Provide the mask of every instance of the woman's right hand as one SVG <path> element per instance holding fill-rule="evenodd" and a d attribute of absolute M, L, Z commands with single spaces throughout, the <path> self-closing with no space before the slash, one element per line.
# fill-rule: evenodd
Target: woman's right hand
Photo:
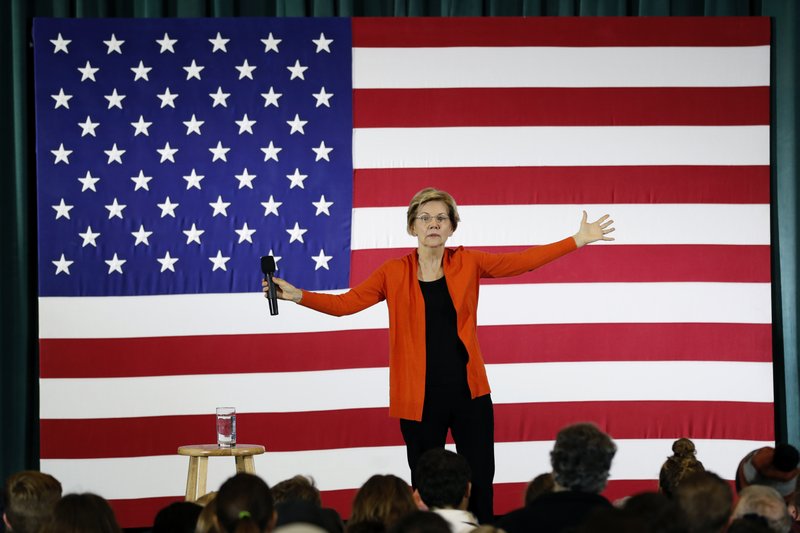
<path fill-rule="evenodd" d="M 277 277 L 273 277 L 273 281 L 276 286 L 276 295 L 278 299 L 292 301 L 296 303 L 300 302 L 302 298 L 302 290 L 295 287 L 291 284 Z M 262 280 L 262 289 L 266 298 L 268 295 L 268 283 L 266 280 Z"/>

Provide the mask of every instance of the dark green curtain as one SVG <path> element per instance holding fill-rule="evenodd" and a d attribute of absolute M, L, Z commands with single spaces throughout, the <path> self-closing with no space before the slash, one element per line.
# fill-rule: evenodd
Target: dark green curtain
<path fill-rule="evenodd" d="M 800 375 L 798 371 L 797 261 L 798 143 L 798 36 L 800 13 L 796 0 L 197 0 L 1 0 L 0 5 L 0 64 L 7 80 L 0 83 L 0 240 L 6 249 L 0 280 L 2 347 L 0 354 L 0 480 L 22 468 L 38 468 L 38 382 L 34 128 L 31 32 L 32 17 L 220 17 L 243 16 L 727 16 L 770 16 L 773 22 L 772 137 L 772 224 L 774 299 L 773 308 L 777 437 L 800 445 Z"/>

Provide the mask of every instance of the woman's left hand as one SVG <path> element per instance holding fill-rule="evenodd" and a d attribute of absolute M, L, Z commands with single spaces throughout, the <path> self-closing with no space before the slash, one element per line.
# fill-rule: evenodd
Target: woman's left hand
<path fill-rule="evenodd" d="M 594 222 L 589 223 L 587 220 L 588 216 L 584 209 L 579 231 L 573 237 L 578 247 L 600 240 L 607 241 L 613 241 L 614 237 L 608 237 L 607 234 L 612 232 L 616 229 L 612 225 L 614 221 L 609 219 L 609 215 L 607 213 Z"/>

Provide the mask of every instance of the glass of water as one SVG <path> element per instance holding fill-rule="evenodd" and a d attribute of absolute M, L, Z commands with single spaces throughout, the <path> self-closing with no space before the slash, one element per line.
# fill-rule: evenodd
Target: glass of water
<path fill-rule="evenodd" d="M 216 422 L 217 442 L 219 447 L 228 448 L 236 445 L 236 412 L 234 407 L 218 407 L 216 410 Z"/>

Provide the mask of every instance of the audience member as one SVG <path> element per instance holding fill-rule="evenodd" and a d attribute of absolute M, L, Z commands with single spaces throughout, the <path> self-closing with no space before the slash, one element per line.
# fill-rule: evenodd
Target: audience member
<path fill-rule="evenodd" d="M 688 522 L 686 516 L 676 502 L 662 493 L 650 492 L 644 492 L 630 497 L 625 500 L 623 508 L 626 513 L 641 520 L 646 526 L 649 533 L 688 533 Z"/>
<path fill-rule="evenodd" d="M 195 529 L 195 533 L 221 533 L 221 532 L 217 524 L 216 513 L 216 491 L 211 499 L 207 500 L 198 518 Z"/>
<path fill-rule="evenodd" d="M 767 520 L 760 516 L 751 514 L 732 521 L 728 527 L 726 533 L 773 533 L 767 524 Z"/>
<path fill-rule="evenodd" d="M 16 533 L 33 533 L 37 531 L 49 520 L 56 502 L 61 498 L 62 486 L 53 476 L 36 471 L 22 471 L 10 476 L 6 481 L 5 489 L 6 499 L 6 508 L 3 514 L 3 520 L 7 529 Z"/>
<path fill-rule="evenodd" d="M 321 507 L 321 495 L 312 478 L 306 476 L 298 475 L 280 482 L 271 488 L 277 514 L 276 528 L 293 523 L 307 523 L 316 525 L 330 533 L 342 533 L 344 526 L 340 516 L 334 509 L 325 508 Z"/>
<path fill-rule="evenodd" d="M 435 448 L 427 451 L 419 458 L 415 472 L 416 491 L 424 506 L 443 517 L 450 525 L 452 533 L 466 533 L 475 529 L 478 525 L 477 519 L 467 508 L 469 502 L 471 486 L 471 473 L 469 465 L 464 457 L 444 448 Z"/>
<path fill-rule="evenodd" d="M 555 486 L 555 482 L 553 478 L 552 473 L 548 472 L 539 475 L 532 479 L 527 486 L 524 497 L 524 505 L 529 505 L 534 500 L 541 495 L 553 492 Z"/>
<path fill-rule="evenodd" d="M 433 512 L 427 511 L 415 510 L 399 519 L 395 525 L 390 529 L 390 533 L 451 533 L 450 525 L 443 517 Z"/>
<path fill-rule="evenodd" d="M 282 481 L 274 485 L 271 489 L 274 503 L 277 505 L 285 501 L 306 501 L 315 505 L 321 508 L 321 498 L 320 493 L 315 484 L 313 478 L 301 475 L 298 475 Z"/>
<path fill-rule="evenodd" d="M 392 528 L 399 519 L 412 512 L 418 510 L 410 487 L 403 479 L 390 474 L 386 475 L 375 475 L 369 478 L 356 493 L 353 503 L 351 515 L 347 527 L 348 533 L 352 531 L 351 526 L 367 521 L 382 523 L 387 530 Z"/>
<path fill-rule="evenodd" d="M 684 478 L 676 489 L 675 496 L 678 503 L 688 519 L 690 533 L 718 533 L 724 530 L 731 514 L 733 495 L 730 485 L 716 474 L 707 471 L 693 474 Z"/>
<path fill-rule="evenodd" d="M 797 449 L 788 444 L 778 444 L 775 448 L 765 447 L 752 451 L 740 461 L 736 474 L 736 488 L 738 492 L 751 485 L 762 485 L 774 488 L 785 498 L 789 497 L 796 489 L 798 480 L 800 456 Z"/>
<path fill-rule="evenodd" d="M 204 508 L 194 502 L 180 501 L 174 502 L 160 510 L 156 515 L 151 533 L 194 533 L 199 516 Z"/>
<path fill-rule="evenodd" d="M 103 498 L 93 493 L 84 493 L 82 494 L 67 494 L 56 503 L 50 519 L 40 531 L 44 533 L 122 533 L 109 503 Z"/>
<path fill-rule="evenodd" d="M 509 533 L 521 533 L 533 530 L 544 533 L 564 531 L 577 526 L 597 507 L 611 507 L 611 503 L 599 494 L 606 486 L 612 460 L 616 452 L 616 446 L 610 437 L 592 424 L 581 423 L 565 427 L 558 434 L 551 455 L 551 462 L 555 487 L 553 492 L 539 496 L 530 505 L 512 512 L 499 521 L 497 525 Z"/>
<path fill-rule="evenodd" d="M 696 472 L 701 472 L 705 471 L 703 464 L 696 457 L 696 451 L 694 443 L 690 439 L 682 438 L 675 441 L 672 446 L 673 455 L 669 456 L 661 468 L 659 478 L 659 490 L 671 498 L 676 488 L 683 478 Z"/>
<path fill-rule="evenodd" d="M 274 527 L 276 517 L 271 492 L 267 484 L 262 479 L 255 475 L 247 473 L 238 473 L 224 482 L 220 488 L 216 500 L 216 515 L 218 528 L 225 533 L 270 532 Z"/>
<path fill-rule="evenodd" d="M 792 517 L 792 533 L 800 533 L 800 491 L 795 491 L 789 500 L 788 507 L 787 507 L 791 517 Z"/>
<path fill-rule="evenodd" d="M 622 509 L 611 507 L 597 507 L 591 511 L 587 517 L 577 528 L 568 530 L 573 533 L 649 533 L 646 523 L 639 517 L 631 514 Z"/>
<path fill-rule="evenodd" d="M 766 521 L 768 526 L 773 533 L 789 533 L 791 529 L 791 518 L 783 497 L 778 491 L 771 487 L 760 485 L 752 485 L 745 488 L 740 492 L 738 501 L 732 513 L 732 518 L 736 519 L 751 515 L 762 516 Z"/>

